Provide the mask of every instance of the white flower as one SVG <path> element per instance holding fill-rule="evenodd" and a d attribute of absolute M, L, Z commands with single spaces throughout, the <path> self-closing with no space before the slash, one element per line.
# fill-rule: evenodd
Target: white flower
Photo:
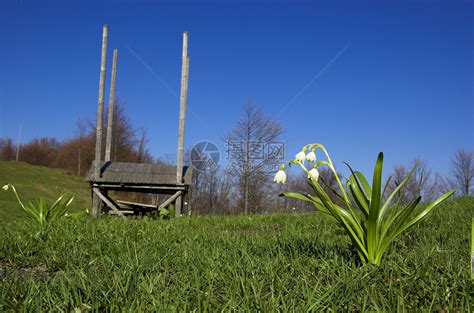
<path fill-rule="evenodd" d="M 273 181 L 277 183 L 285 183 L 287 178 L 286 173 L 281 169 L 276 173 Z"/>
<path fill-rule="evenodd" d="M 319 177 L 319 171 L 315 168 L 311 169 L 308 173 L 308 178 L 310 178 L 315 181 L 317 181 Z"/>
<path fill-rule="evenodd" d="M 300 151 L 297 155 L 296 153 L 295 160 L 299 162 L 304 163 L 305 159 L 306 159 L 306 155 L 304 151 Z"/>
<path fill-rule="evenodd" d="M 308 160 L 310 162 L 315 162 L 316 160 L 316 155 L 314 151 L 309 152 L 306 156 L 306 160 Z"/>
<path fill-rule="evenodd" d="M 9 187 L 8 183 L 7 185 L 5 185 L 1 188 L 6 191 L 7 191 Z"/>

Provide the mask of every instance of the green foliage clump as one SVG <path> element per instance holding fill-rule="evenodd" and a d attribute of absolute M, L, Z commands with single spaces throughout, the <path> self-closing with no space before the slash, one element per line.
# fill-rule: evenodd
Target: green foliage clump
<path fill-rule="evenodd" d="M 374 170 L 372 185 L 370 185 L 362 173 L 355 171 L 347 164 L 352 174 L 346 182 L 345 186 L 341 183 L 336 170 L 327 151 L 322 144 L 312 144 L 303 147 L 302 151 L 297 154 L 295 159 L 289 164 L 298 164 L 308 175 L 308 182 L 316 196 L 304 193 L 288 192 L 281 194 L 289 198 L 294 198 L 312 203 L 317 210 L 333 218 L 345 231 L 350 238 L 362 261 L 379 265 L 390 244 L 402 233 L 425 219 L 434 208 L 454 194 L 454 189 L 442 195 L 434 201 L 423 206 L 419 205 L 421 201 L 421 195 L 405 205 L 398 201 L 392 206 L 392 202 L 399 193 L 403 193 L 413 171 L 399 184 L 391 194 L 384 195 L 388 182 L 383 189 L 382 182 L 383 153 L 379 153 Z M 333 173 L 338 185 L 338 190 L 326 185 L 340 201 L 334 201 L 323 188 L 325 182 L 319 180 L 318 166 L 327 166 Z M 326 160 L 316 161 L 315 149 L 319 149 L 324 153 Z M 286 178 L 283 172 L 284 166 L 276 175 L 274 180 L 284 182 Z M 308 170 L 304 164 L 307 159 L 315 163 L 312 169 Z M 312 150 L 306 155 L 306 150 Z"/>
<path fill-rule="evenodd" d="M 83 177 L 72 175 L 63 170 L 41 166 L 35 166 L 21 162 L 7 161 L 0 161 L 0 188 L 7 183 L 12 183 L 17 189 L 21 191 L 22 200 L 27 203 L 43 196 L 47 202 L 53 203 L 56 199 L 58 194 L 74 194 L 75 198 L 69 209 L 71 212 L 82 211 L 91 204 L 91 198 L 90 187 Z M 4 224 L 26 219 L 27 215 L 24 210 L 20 207 L 14 194 L 1 192 L 0 195 L 0 227 Z"/>
<path fill-rule="evenodd" d="M 60 219 L 66 216 L 81 216 L 82 212 L 77 212 L 69 214 L 67 212 L 70 205 L 74 199 L 74 197 L 70 197 L 68 198 L 64 195 L 59 196 L 53 204 L 49 205 L 43 196 L 34 201 L 30 201 L 27 205 L 24 205 L 19 196 L 14 185 L 8 184 L 1 188 L 7 192 L 10 188 L 12 190 L 20 206 L 30 219 L 34 221 L 39 228 L 39 230 L 35 235 L 36 238 L 44 240 L 46 238 L 49 228 Z"/>

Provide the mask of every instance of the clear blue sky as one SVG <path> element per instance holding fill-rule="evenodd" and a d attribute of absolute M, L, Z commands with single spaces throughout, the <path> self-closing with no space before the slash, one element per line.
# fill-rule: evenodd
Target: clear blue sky
<path fill-rule="evenodd" d="M 288 157 L 292 157 L 303 144 L 317 141 L 326 145 L 336 162 L 349 161 L 354 167 L 366 172 L 371 171 L 378 151 L 385 151 L 387 170 L 397 163 L 406 163 L 418 156 L 425 158 L 433 168 L 445 174 L 456 148 L 474 148 L 474 95 L 473 90 L 474 54 L 474 6 L 472 1 L 352 1 L 255 3 L 239 1 L 162 3 L 150 1 L 88 2 L 69 4 L 57 1 L 1 1 L 0 9 L 0 136 L 16 138 L 19 124 L 23 124 L 23 142 L 37 136 L 53 136 L 63 139 L 71 137 L 77 117 L 95 119 L 97 101 L 102 24 L 109 24 L 108 77 L 113 47 L 119 49 L 117 96 L 123 101 L 134 124 L 148 129 L 150 151 L 155 155 L 176 154 L 179 100 L 173 94 L 179 94 L 182 31 L 189 31 L 190 71 L 186 145 L 190 146 L 201 140 L 211 140 L 226 149 L 220 138 L 236 121 L 245 102 L 252 101 L 263 108 L 267 114 L 279 118 L 286 130 L 282 139 L 288 142 Z"/>

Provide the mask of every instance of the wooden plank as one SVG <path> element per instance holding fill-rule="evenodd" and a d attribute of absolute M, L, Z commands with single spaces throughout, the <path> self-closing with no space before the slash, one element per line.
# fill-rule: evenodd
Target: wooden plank
<path fill-rule="evenodd" d="M 126 218 L 125 217 L 115 204 L 113 202 L 111 199 L 102 194 L 98 188 L 93 188 L 94 193 L 104 202 L 118 215 L 124 218 Z"/>
<path fill-rule="evenodd" d="M 114 113 L 115 100 L 115 96 L 116 76 L 117 66 L 118 50 L 114 49 L 113 55 L 113 59 L 111 79 L 111 83 L 109 95 L 108 119 L 107 127 L 106 144 L 105 161 L 111 161 L 111 152 L 112 144 L 113 136 L 112 138 L 113 133 Z"/>
<path fill-rule="evenodd" d="M 100 172 L 102 137 L 102 126 L 103 114 L 104 100 L 105 84 L 106 62 L 107 43 L 108 37 L 108 26 L 104 24 L 103 29 L 101 58 L 100 76 L 99 85 L 98 107 L 97 112 L 96 139 L 95 158 L 95 162 L 94 177 L 97 181 L 100 177 Z M 99 205 L 99 201 L 93 199 L 92 214 L 94 217 L 98 217 Z"/>
<path fill-rule="evenodd" d="M 121 210 L 120 212 L 123 214 L 134 214 L 135 212 L 136 211 L 128 210 Z M 113 211 L 109 214 L 115 215 L 119 215 Z"/>
<path fill-rule="evenodd" d="M 180 191 L 178 191 L 159 206 L 159 209 L 163 208 L 167 206 L 173 201 L 180 196 L 181 196 L 182 192 Z"/>
<path fill-rule="evenodd" d="M 148 204 L 146 204 L 134 202 L 121 200 L 117 200 L 116 202 L 118 203 L 127 205 L 132 206 L 144 207 L 149 208 L 153 208 L 157 209 L 158 207 L 159 206 Z"/>
<path fill-rule="evenodd" d="M 115 183 L 132 183 L 136 184 L 163 185 L 172 185 L 176 184 L 176 166 L 171 165 L 140 164 L 124 162 L 107 162 L 101 171 L 101 178 L 97 181 Z M 192 170 L 190 167 L 185 166 L 183 169 L 184 182 L 189 184 L 191 180 Z M 86 176 L 86 180 L 90 182 L 96 181 L 94 176 L 95 162 L 94 161 Z"/>
<path fill-rule="evenodd" d="M 154 190 L 160 190 L 181 191 L 186 190 L 188 186 L 183 185 L 181 186 L 161 186 L 139 185 L 133 185 L 120 183 L 118 184 L 109 184 L 97 183 L 99 184 L 94 184 L 95 186 L 103 188 L 110 188 L 133 189 Z"/>

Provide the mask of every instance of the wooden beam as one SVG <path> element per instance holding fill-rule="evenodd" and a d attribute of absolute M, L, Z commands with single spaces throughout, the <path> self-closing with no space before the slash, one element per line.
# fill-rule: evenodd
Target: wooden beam
<path fill-rule="evenodd" d="M 104 102 L 105 82 L 106 64 L 107 41 L 108 39 L 108 26 L 104 24 L 103 31 L 102 42 L 101 65 L 100 69 L 99 92 L 98 101 L 96 133 L 95 163 L 94 174 L 94 180 L 98 180 L 100 177 L 100 166 L 101 162 L 102 134 L 103 112 Z M 92 216 L 97 217 L 99 212 L 100 202 L 98 199 L 93 199 L 92 212 Z M 94 190 L 94 195 L 97 195 L 96 190 Z"/>
<path fill-rule="evenodd" d="M 183 191 L 187 189 L 187 186 L 183 185 L 179 186 L 160 186 L 138 185 L 140 186 L 135 185 L 119 184 L 121 183 L 115 184 L 99 183 L 95 183 L 94 182 L 93 187 L 97 187 L 111 189 L 117 189 L 124 190 L 122 189 L 142 190 L 146 190 L 167 191 L 176 191 L 178 190 Z"/>
<path fill-rule="evenodd" d="M 128 214 L 133 214 L 136 212 L 132 210 L 122 210 L 120 211 L 123 215 Z M 116 214 L 113 210 L 110 214 L 115 215 L 117 215 L 117 212 Z"/>
<path fill-rule="evenodd" d="M 159 209 L 163 208 L 167 206 L 177 198 L 181 196 L 182 192 L 180 191 L 177 192 L 169 198 L 158 207 Z M 176 207 L 175 208 L 176 210 Z"/>
<path fill-rule="evenodd" d="M 111 208 L 114 213 L 124 218 L 126 217 L 123 214 L 119 209 L 113 202 L 111 199 L 102 194 L 98 188 L 93 188 L 94 193 L 104 202 Z"/>
<path fill-rule="evenodd" d="M 113 138 L 113 130 L 114 116 L 115 96 L 116 76 L 117 66 L 118 50 L 114 49 L 113 55 L 113 59 L 111 79 L 111 83 L 109 95 L 108 118 L 107 129 L 106 142 L 105 161 L 111 161 L 111 150 Z"/>
<path fill-rule="evenodd" d="M 177 183 L 183 183 L 183 171 L 184 149 L 184 142 L 185 122 L 186 112 L 187 90 L 188 78 L 189 74 L 188 71 L 189 67 L 188 66 L 189 60 L 187 51 L 188 47 L 188 33 L 184 31 L 183 36 L 182 66 L 181 85 L 179 122 L 178 141 L 177 168 Z M 180 196 L 176 203 L 176 216 L 180 216 L 182 207 L 182 200 Z"/>
<path fill-rule="evenodd" d="M 130 206 L 136 206 L 140 207 L 151 208 L 158 209 L 158 206 L 149 204 L 146 204 L 134 202 L 121 200 L 117 200 L 116 202 L 120 204 L 124 204 Z"/>

